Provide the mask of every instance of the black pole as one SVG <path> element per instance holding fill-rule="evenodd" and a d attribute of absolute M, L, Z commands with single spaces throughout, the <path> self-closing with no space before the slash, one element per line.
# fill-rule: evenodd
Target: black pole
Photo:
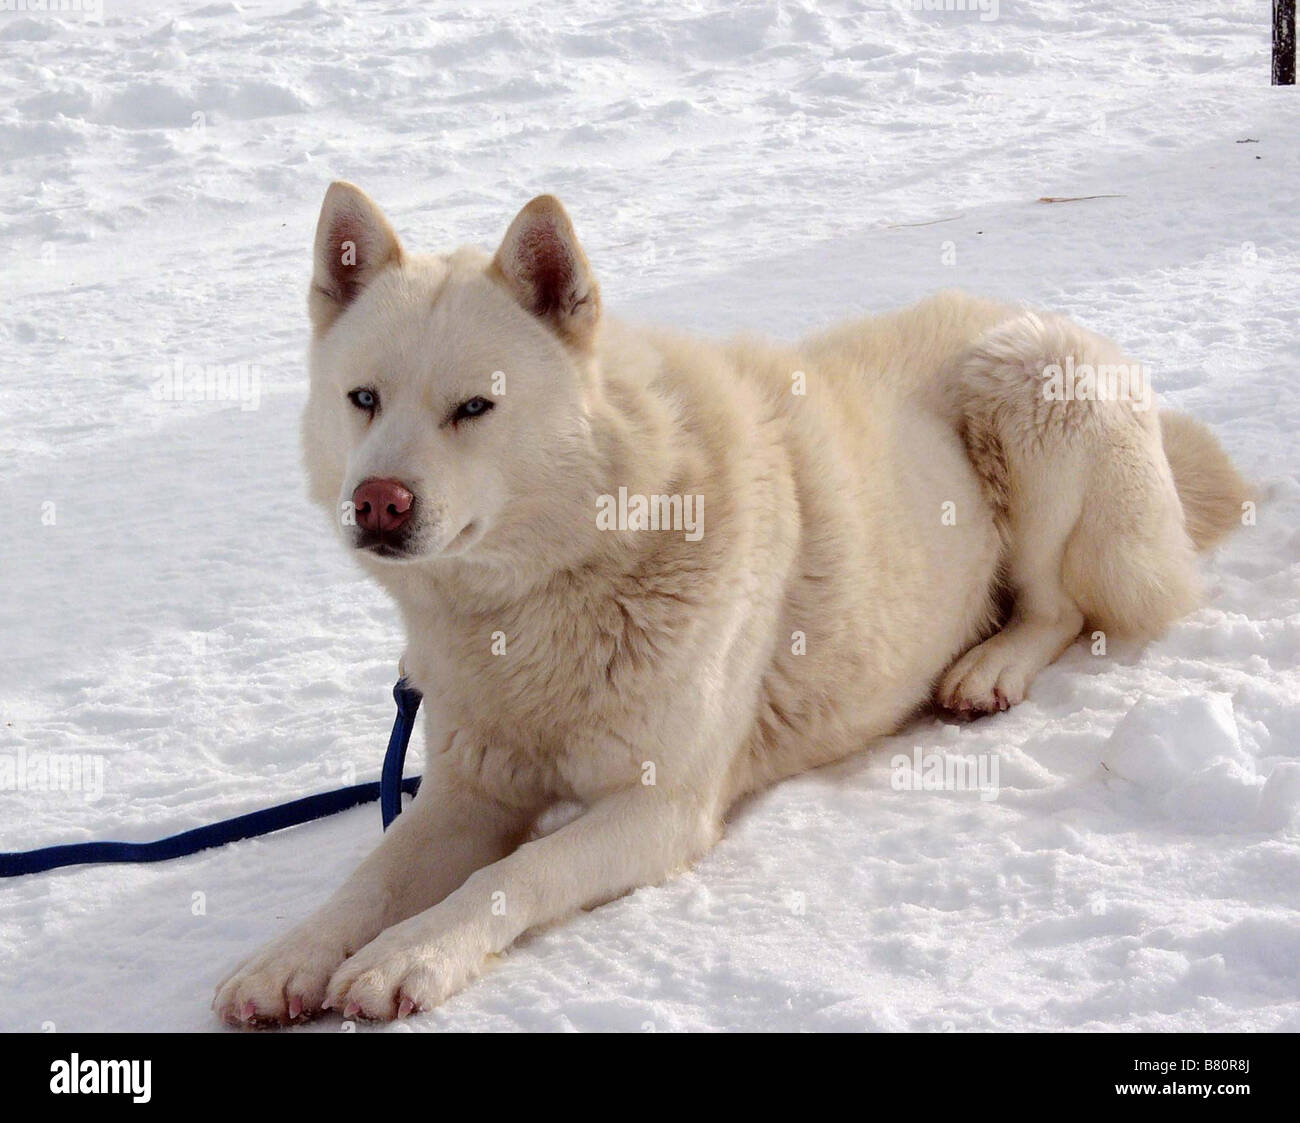
<path fill-rule="evenodd" d="M 1295 0 L 1273 0 L 1273 30 L 1272 85 L 1296 85 L 1296 11 Z"/>

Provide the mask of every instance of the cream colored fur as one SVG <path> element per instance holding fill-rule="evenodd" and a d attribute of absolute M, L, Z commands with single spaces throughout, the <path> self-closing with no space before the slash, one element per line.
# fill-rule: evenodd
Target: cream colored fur
<path fill-rule="evenodd" d="M 214 1005 L 234 1023 L 288 1021 L 326 1008 L 382 1020 L 441 1003 L 526 930 L 672 875 L 711 848 L 734 801 L 779 779 L 856 752 L 933 702 L 976 713 L 1011 705 L 1086 624 L 1148 637 L 1197 603 L 1194 551 L 1236 522 L 1246 490 L 1207 432 L 1182 418 L 1161 418 L 1124 402 L 1043 400 L 1043 364 L 1113 358 L 1115 346 L 1062 319 L 946 292 L 899 313 L 855 321 L 792 347 L 752 339 L 719 344 L 620 323 L 602 314 L 598 289 L 564 209 L 550 196 L 535 200 L 514 220 L 497 254 L 406 255 L 375 205 L 355 187 L 334 184 L 321 211 L 312 294 L 312 382 L 302 433 L 312 495 L 333 515 L 345 543 L 398 603 L 407 631 L 407 673 L 424 693 L 428 758 L 420 793 L 353 877 L 315 914 L 240 967 L 219 988 Z M 398 479 L 416 499 L 400 557 L 382 556 L 346 518 L 354 488 L 370 479 Z M 598 496 L 627 493 L 702 497 L 703 534 L 598 526 Z M 584 809 L 549 835 L 530 834 L 543 811 L 565 801 Z M 479 396 L 493 403 L 484 415 L 456 422 L 458 405 Z M 347 399 L 362 386 L 381 403 L 370 415 Z"/>

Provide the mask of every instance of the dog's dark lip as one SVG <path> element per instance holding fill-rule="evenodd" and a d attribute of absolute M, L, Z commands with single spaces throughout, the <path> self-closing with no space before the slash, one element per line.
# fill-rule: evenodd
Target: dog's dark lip
<path fill-rule="evenodd" d="M 379 535 L 371 533 L 366 533 L 356 541 L 354 545 L 357 550 L 375 557 L 393 560 L 408 560 L 417 556 L 402 544 L 396 543 Z"/>
<path fill-rule="evenodd" d="M 353 542 L 353 548 L 359 552 L 384 560 L 405 561 L 419 560 L 427 555 L 411 549 L 406 536 L 400 536 L 396 539 L 370 531 L 361 533 Z M 470 520 L 438 554 L 456 554 L 473 543 L 479 534 L 478 520 Z"/>

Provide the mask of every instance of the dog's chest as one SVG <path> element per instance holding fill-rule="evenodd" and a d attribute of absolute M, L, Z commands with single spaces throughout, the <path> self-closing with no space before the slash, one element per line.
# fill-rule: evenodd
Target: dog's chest
<path fill-rule="evenodd" d="M 676 598 L 659 597 L 636 585 L 558 591 L 553 597 L 523 603 L 492 613 L 447 613 L 427 634 L 412 637 L 407 661 L 417 685 L 425 690 L 440 739 L 456 765 L 502 799 L 522 802 L 559 798 L 589 800 L 642 779 L 655 753 L 645 742 L 646 718 L 667 703 L 666 674 L 679 660 L 691 626 L 688 608 Z"/>

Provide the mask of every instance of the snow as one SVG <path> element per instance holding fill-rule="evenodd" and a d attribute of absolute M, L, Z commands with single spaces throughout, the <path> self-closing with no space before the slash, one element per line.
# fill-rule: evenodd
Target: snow
<path fill-rule="evenodd" d="M 1022 707 L 964 726 L 927 718 L 850 762 L 791 781 L 737 808 L 724 841 L 691 873 L 525 938 L 469 989 L 406 1029 L 1300 1029 L 1300 405 L 1291 388 L 1300 356 L 1297 98 L 1268 86 L 1268 5 L 1244 0 L 1000 1 L 994 19 L 906 4 L 592 0 L 584 5 L 309 0 L 158 4 L 113 0 L 54 15 L 21 0 L 0 13 L 0 229 L 6 249 L 0 309 L 0 761 L 79 753 L 102 766 L 102 791 L 0 790 L 0 845 L 9 850 L 94 838 L 147 839 L 378 774 L 401 635 L 394 611 L 352 566 L 303 495 L 295 425 L 304 394 L 305 284 L 315 213 L 329 179 L 352 178 L 379 200 L 411 247 L 493 242 L 532 193 L 554 191 L 569 204 L 612 309 L 711 333 L 753 328 L 785 336 L 951 285 L 1061 308 L 1148 361 L 1165 401 L 1209 421 L 1261 490 L 1257 518 L 1207 562 L 1209 604 L 1156 643 L 1095 653 L 1085 637 L 1039 679 Z M 0 885 L 0 1028 L 211 1030 L 210 990 L 231 963 L 312 909 L 377 840 L 375 805 L 299 829 L 154 867 L 88 867 Z M 234 370 L 233 401 L 161 393 L 175 364 Z M 919 760 L 973 758 L 997 788 L 907 782 Z"/>

